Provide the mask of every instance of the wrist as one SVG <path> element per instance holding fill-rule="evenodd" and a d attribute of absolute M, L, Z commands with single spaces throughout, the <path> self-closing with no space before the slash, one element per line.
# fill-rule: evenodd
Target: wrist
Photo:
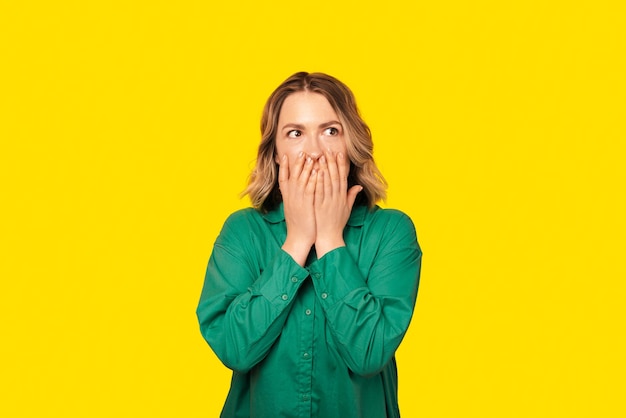
<path fill-rule="evenodd" d="M 342 237 L 337 237 L 333 238 L 325 239 L 320 239 L 316 240 L 315 245 L 316 253 L 318 259 L 322 257 L 329 252 L 333 250 L 341 247 L 345 247 L 345 242 Z"/>
<path fill-rule="evenodd" d="M 312 245 L 302 241 L 294 240 L 290 240 L 288 236 L 281 248 L 284 251 L 290 255 L 294 260 L 297 263 L 301 266 L 304 266 Z"/>

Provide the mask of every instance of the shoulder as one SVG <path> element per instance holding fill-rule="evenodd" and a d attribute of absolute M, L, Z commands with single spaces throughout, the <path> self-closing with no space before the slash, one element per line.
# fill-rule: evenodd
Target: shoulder
<path fill-rule="evenodd" d="M 250 241 L 247 237 L 256 234 L 259 229 L 259 222 L 262 218 L 260 212 L 253 208 L 250 207 L 238 210 L 230 214 L 226 219 L 219 233 L 215 242 L 215 246 L 244 249 Z"/>
<path fill-rule="evenodd" d="M 365 219 L 363 232 L 372 243 L 376 242 L 381 246 L 391 248 L 395 248 L 418 247 L 416 230 L 410 217 L 405 213 L 396 209 L 384 209 L 376 206 L 367 212 L 368 213 Z"/>
<path fill-rule="evenodd" d="M 409 228 L 414 230 L 414 225 L 410 217 L 405 213 L 397 209 L 387 208 L 383 208 L 376 206 L 369 210 L 366 216 L 366 222 L 374 226 L 387 228 Z"/>
<path fill-rule="evenodd" d="M 251 207 L 241 209 L 234 212 L 229 215 L 224 223 L 223 231 L 237 231 L 248 230 L 250 226 L 256 224 L 262 218 L 262 214 L 257 210 Z"/>

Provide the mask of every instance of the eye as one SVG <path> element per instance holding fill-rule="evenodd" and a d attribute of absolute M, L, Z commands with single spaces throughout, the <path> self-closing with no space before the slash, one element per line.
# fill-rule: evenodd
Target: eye
<path fill-rule="evenodd" d="M 287 136 L 291 138 L 296 138 L 301 136 L 302 134 L 303 133 L 299 130 L 291 130 L 287 132 Z"/>
<path fill-rule="evenodd" d="M 325 128 L 324 133 L 325 135 L 334 136 L 338 135 L 339 134 L 339 130 L 337 128 L 333 127 L 330 127 L 326 129 Z"/>

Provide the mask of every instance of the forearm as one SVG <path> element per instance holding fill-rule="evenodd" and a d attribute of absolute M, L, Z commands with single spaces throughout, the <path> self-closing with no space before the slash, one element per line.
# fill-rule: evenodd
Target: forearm
<path fill-rule="evenodd" d="M 218 249 L 218 254 L 210 261 L 205 282 L 205 287 L 197 311 L 202 335 L 220 359 L 227 367 L 240 372 L 246 372 L 264 358 L 281 331 L 293 301 L 302 282 L 309 273 L 297 264 L 284 251 L 279 251 L 272 261 L 256 279 L 241 276 L 237 263 L 232 261 L 224 264 L 224 256 Z"/>
<path fill-rule="evenodd" d="M 411 319 L 416 296 L 419 277 L 420 258 L 418 253 L 407 253 L 404 264 L 385 273 L 377 270 L 371 271 L 367 280 L 345 248 L 339 248 L 311 266 L 311 273 L 316 291 L 330 330 L 342 359 L 353 372 L 362 375 L 377 373 L 391 359 L 405 334 Z"/>

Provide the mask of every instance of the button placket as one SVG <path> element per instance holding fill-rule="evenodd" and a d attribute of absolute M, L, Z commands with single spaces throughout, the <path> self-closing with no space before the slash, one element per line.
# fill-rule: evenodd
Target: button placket
<path fill-rule="evenodd" d="M 302 298 L 298 300 L 302 303 L 299 307 L 299 313 L 301 324 L 301 334 L 297 348 L 299 360 L 299 364 L 298 368 L 300 399 L 304 405 L 303 410 L 306 416 L 310 416 L 311 401 L 312 397 L 311 395 L 313 375 L 314 340 L 315 319 L 314 318 L 317 300 L 314 286 L 312 282 L 315 277 L 311 271 L 307 281 L 301 281 L 303 285 L 301 294 Z"/>

